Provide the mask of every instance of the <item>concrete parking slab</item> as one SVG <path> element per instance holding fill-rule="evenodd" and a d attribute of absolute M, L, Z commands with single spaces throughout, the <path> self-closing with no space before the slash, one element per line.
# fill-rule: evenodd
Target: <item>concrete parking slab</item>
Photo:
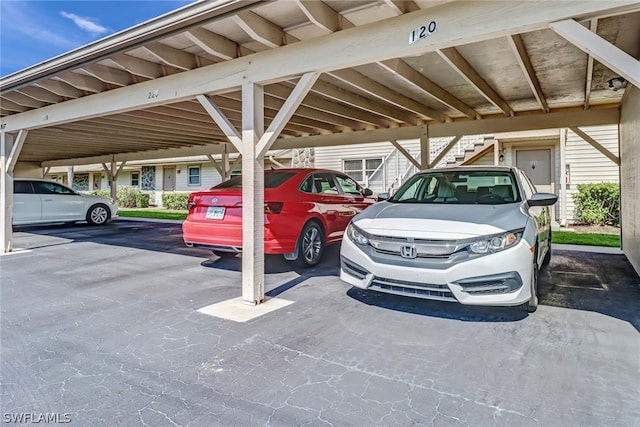
<path fill-rule="evenodd" d="M 530 316 L 510 309 L 477 308 L 368 292 L 349 287 L 338 279 L 338 249 L 330 248 L 321 264 L 309 270 L 297 270 L 279 257 L 266 257 L 266 295 L 293 301 L 289 306 L 241 324 L 197 312 L 202 307 L 241 296 L 240 258 L 221 260 L 203 250 L 183 247 L 179 224 L 116 220 L 107 226 L 39 227 L 16 229 L 15 244 L 26 251 L 1 258 L 1 406 L 3 421 L 52 413 L 69 417 L 72 425 L 91 426 L 103 425 L 280 426 L 305 425 L 363 426 L 388 425 L 555 426 L 635 426 L 640 418 L 640 280 L 623 255 L 554 249 L 550 267 L 543 273 L 541 307 Z"/>

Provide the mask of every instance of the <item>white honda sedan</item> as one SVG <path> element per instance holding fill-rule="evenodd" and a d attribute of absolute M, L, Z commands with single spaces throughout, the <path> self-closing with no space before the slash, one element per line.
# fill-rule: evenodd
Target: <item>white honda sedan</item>
<path fill-rule="evenodd" d="M 510 167 L 468 167 L 425 170 L 408 179 L 392 197 L 370 207 L 354 217 L 347 229 L 341 247 L 341 280 L 357 287 L 395 294 L 474 305 L 501 306 L 518 306 L 529 312 L 535 311 L 538 303 L 538 271 L 550 258 L 551 231 L 549 206 L 557 201 L 556 194 L 538 193 L 531 181 L 521 170 Z"/>
<path fill-rule="evenodd" d="M 86 221 L 92 225 L 101 225 L 113 218 L 117 217 L 117 206 L 112 199 L 103 197 L 81 194 L 61 184 L 41 179 L 23 178 L 14 178 L 13 210 L 13 225 L 22 225 L 48 223 L 73 223 L 79 221 Z"/>

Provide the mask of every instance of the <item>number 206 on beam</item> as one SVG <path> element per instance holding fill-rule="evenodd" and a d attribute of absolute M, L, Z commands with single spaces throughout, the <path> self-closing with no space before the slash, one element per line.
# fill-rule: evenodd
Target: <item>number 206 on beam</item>
<path fill-rule="evenodd" d="M 436 21 L 431 21 L 427 24 L 419 27 L 411 31 L 409 37 L 409 45 L 421 39 L 425 38 L 436 31 L 437 25 Z"/>

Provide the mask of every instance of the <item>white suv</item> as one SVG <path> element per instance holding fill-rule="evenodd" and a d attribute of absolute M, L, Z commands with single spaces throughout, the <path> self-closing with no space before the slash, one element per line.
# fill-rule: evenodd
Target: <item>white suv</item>
<path fill-rule="evenodd" d="M 66 223 L 73 223 L 79 221 L 86 221 L 92 225 L 101 225 L 113 218 L 117 217 L 117 205 L 112 199 L 103 197 L 81 194 L 61 184 L 41 179 L 21 178 L 14 178 L 13 214 L 13 225 L 20 225 L 61 222 Z"/>

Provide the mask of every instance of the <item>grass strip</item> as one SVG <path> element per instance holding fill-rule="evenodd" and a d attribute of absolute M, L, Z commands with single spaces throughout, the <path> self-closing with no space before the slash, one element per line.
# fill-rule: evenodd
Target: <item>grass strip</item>
<path fill-rule="evenodd" d="M 187 216 L 187 212 L 185 211 L 158 210 L 148 209 L 119 209 L 118 215 L 122 217 L 149 218 L 157 219 L 180 220 L 184 220 Z"/>
<path fill-rule="evenodd" d="M 552 243 L 579 245 L 585 245 L 609 247 L 620 247 L 620 236 L 616 234 L 592 233 L 581 233 L 565 231 L 554 231 L 552 234 Z"/>

